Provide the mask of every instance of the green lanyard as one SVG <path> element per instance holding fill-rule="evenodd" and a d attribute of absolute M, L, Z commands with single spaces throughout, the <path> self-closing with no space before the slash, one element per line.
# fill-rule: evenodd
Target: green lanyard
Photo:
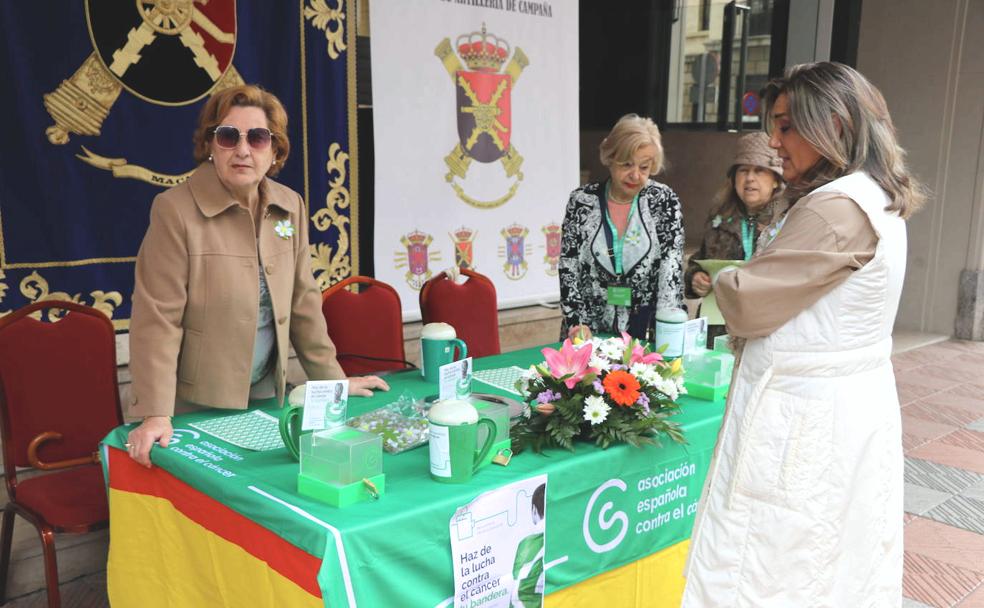
<path fill-rule="evenodd" d="M 754 228 L 752 222 L 754 221 L 743 217 L 741 226 L 742 238 L 742 242 L 744 250 L 744 258 L 747 262 L 752 257 L 754 245 Z"/>
<path fill-rule="evenodd" d="M 631 222 L 638 198 L 638 193 L 632 200 L 627 220 L 625 233 L 619 238 L 617 228 L 611 218 L 610 213 L 604 213 L 612 234 L 613 248 L 613 254 L 615 266 L 615 273 L 620 276 L 623 271 L 622 256 L 625 238 L 628 232 L 628 228 Z M 606 185 L 605 193 L 606 197 L 605 204 L 608 205 L 609 195 L 609 185 Z"/>

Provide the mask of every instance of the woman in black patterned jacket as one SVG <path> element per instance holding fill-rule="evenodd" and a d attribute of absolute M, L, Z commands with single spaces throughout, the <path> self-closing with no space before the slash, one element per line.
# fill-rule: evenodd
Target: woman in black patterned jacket
<path fill-rule="evenodd" d="M 657 310 L 683 307 L 683 251 L 684 239 L 681 205 L 675 193 L 667 186 L 649 178 L 662 170 L 663 152 L 659 130 L 651 120 L 630 113 L 620 119 L 600 146 L 601 161 L 609 170 L 611 177 L 603 182 L 589 184 L 572 191 L 565 214 L 559 272 L 563 318 L 561 338 L 579 336 L 586 338 L 595 333 L 618 333 L 625 331 L 637 338 L 647 338 Z"/>

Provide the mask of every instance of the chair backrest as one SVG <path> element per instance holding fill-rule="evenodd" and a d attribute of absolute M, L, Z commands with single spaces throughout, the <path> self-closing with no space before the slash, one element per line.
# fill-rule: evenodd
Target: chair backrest
<path fill-rule="evenodd" d="M 114 428 L 122 423 L 118 386 L 114 328 L 108 317 L 98 310 L 72 302 L 56 301 L 40 301 L 22 308 L 0 319 L 0 428 L 3 438 L 4 467 L 8 480 L 8 489 L 16 484 L 16 467 L 29 467 L 28 444 L 39 435 L 46 432 L 60 433 L 63 437 L 44 442 L 37 450 L 38 459 L 44 462 L 62 461 L 88 456 L 97 451 L 100 441 Z"/>
<path fill-rule="evenodd" d="M 400 297 L 394 288 L 383 282 L 364 276 L 353 276 L 334 285 L 323 293 L 322 311 L 326 321 L 328 334 L 336 346 L 339 362 L 347 375 L 355 375 L 406 368 L 403 335 L 402 308 Z M 348 287 L 356 285 L 359 292 L 354 292 Z"/>
<path fill-rule="evenodd" d="M 489 277 L 468 269 L 461 269 L 461 274 L 467 277 L 467 281 L 460 285 L 443 272 L 430 279 L 421 287 L 419 299 L 423 323 L 442 322 L 450 324 L 455 328 L 458 337 L 465 341 L 470 356 L 481 357 L 500 353 L 496 289 Z"/>

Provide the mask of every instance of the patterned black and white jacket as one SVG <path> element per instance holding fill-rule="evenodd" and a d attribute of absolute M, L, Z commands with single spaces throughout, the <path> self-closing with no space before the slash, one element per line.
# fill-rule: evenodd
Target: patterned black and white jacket
<path fill-rule="evenodd" d="M 681 204 L 675 193 L 666 185 L 649 180 L 638 196 L 638 206 L 633 212 L 627 227 L 623 249 L 623 275 L 620 279 L 616 276 L 601 205 L 605 204 L 605 182 L 587 184 L 572 192 L 565 213 L 559 269 L 561 304 L 563 315 L 561 339 L 566 338 L 569 328 L 581 324 L 587 325 L 593 333 L 617 333 L 624 331 L 643 339 L 651 327 L 656 310 L 668 308 L 683 308 L 683 258 L 684 236 Z M 611 285 L 625 285 L 632 289 L 632 307 L 611 306 L 607 302 L 607 288 Z"/>

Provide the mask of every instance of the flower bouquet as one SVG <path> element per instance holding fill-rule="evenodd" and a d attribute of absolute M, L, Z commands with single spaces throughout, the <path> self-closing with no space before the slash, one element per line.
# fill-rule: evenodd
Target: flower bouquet
<path fill-rule="evenodd" d="M 636 446 L 658 443 L 658 434 L 663 433 L 676 442 L 685 443 L 682 428 L 667 419 L 679 409 L 675 401 L 684 391 L 682 367 L 679 359 L 670 363 L 624 332 L 621 337 L 602 339 L 596 337 L 577 346 L 567 339 L 560 349 L 542 348 L 545 362 L 530 367 L 516 384 L 527 404 L 523 416 L 512 429 L 511 436 L 514 452 L 520 452 L 528 446 L 538 453 L 545 447 L 557 446 L 573 451 L 573 442 L 576 438 L 592 441 L 603 448 L 623 442 Z"/>

